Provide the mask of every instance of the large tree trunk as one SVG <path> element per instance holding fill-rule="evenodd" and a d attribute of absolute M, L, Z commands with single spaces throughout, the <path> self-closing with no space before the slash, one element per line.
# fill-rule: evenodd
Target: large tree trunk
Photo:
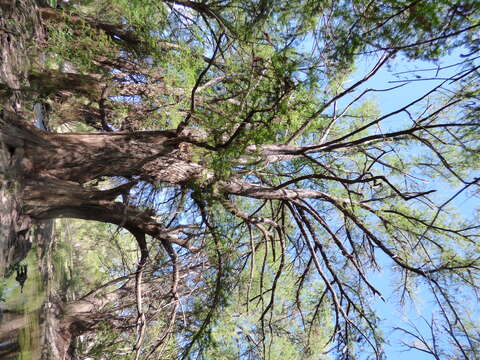
<path fill-rule="evenodd" d="M 128 191 L 134 182 L 141 180 L 165 182 L 171 184 L 180 184 L 192 181 L 202 176 L 203 167 L 191 161 L 191 154 L 186 136 L 176 136 L 175 131 L 155 131 L 135 133 L 92 133 L 60 134 L 48 133 L 37 129 L 21 121 L 12 121 L 7 119 L 1 122 L 0 138 L 11 156 L 16 162 L 15 169 L 17 182 L 21 185 L 23 208 L 23 214 L 38 219 L 61 217 L 75 217 L 103 221 L 107 221 L 102 214 L 102 210 L 114 211 L 118 203 L 112 202 L 116 197 Z M 132 179 L 132 183 L 114 189 L 101 191 L 84 185 L 88 182 L 104 176 L 114 176 Z M 98 209 L 94 214 L 90 212 L 93 208 Z"/>
<path fill-rule="evenodd" d="M 31 246 L 28 235 L 31 224 L 31 218 L 22 214 L 21 191 L 21 186 L 16 179 L 18 179 L 17 168 L 15 165 L 16 159 L 11 153 L 0 144 L 0 242 L 0 278 L 3 278 L 8 271 L 25 257 Z"/>
<path fill-rule="evenodd" d="M 44 35 L 40 23 L 40 19 L 34 2 L 30 0 L 19 0 L 15 1 L 0 1 L 0 87 L 7 90 L 0 99 L 1 119 L 8 117 L 7 112 L 21 112 L 23 101 L 20 89 L 28 84 L 28 73 L 30 69 L 29 57 L 27 51 L 33 41 L 41 41 Z M 4 276 L 5 271 L 24 258 L 30 247 L 28 235 L 31 224 L 30 218 L 22 214 L 22 178 L 20 174 L 20 163 L 23 155 L 3 141 L 3 137 L 0 133 L 0 278 Z M 0 124 L 0 132 L 3 131 L 3 125 Z"/>
<path fill-rule="evenodd" d="M 4 111 L 3 117 L 0 121 L 0 139 L 9 155 L 14 159 L 15 179 L 19 188 L 17 199 L 22 210 L 19 214 L 26 224 L 39 220 L 67 217 L 106 222 L 121 226 L 135 234 L 141 233 L 186 246 L 179 238 L 169 235 L 162 226 L 153 220 L 151 211 L 134 207 L 115 200 L 120 195 L 126 195 L 138 181 L 163 182 L 176 185 L 190 183 L 199 177 L 206 178 L 204 168 L 191 160 L 191 146 L 186 141 L 198 139 L 195 133 L 183 132 L 182 136 L 177 136 L 175 131 L 150 131 L 134 133 L 94 133 L 58 134 L 42 131 L 30 125 L 15 113 Z M 85 183 L 106 176 L 114 176 L 131 179 L 128 183 L 106 190 L 98 190 Z"/>

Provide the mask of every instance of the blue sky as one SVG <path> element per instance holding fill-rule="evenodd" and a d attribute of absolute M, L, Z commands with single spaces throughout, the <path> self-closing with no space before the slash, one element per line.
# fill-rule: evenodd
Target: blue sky
<path fill-rule="evenodd" d="M 391 67 L 384 66 L 374 77 L 364 84 L 353 94 L 348 97 L 352 98 L 367 88 L 383 89 L 402 84 L 402 80 L 409 79 L 414 80 L 405 82 L 404 86 L 385 92 L 375 92 L 370 98 L 375 99 L 382 113 L 385 114 L 399 108 L 424 94 L 437 85 L 444 79 L 456 74 L 460 70 L 459 66 L 448 67 L 463 60 L 459 55 L 463 51 L 459 50 L 441 59 L 436 64 L 429 62 L 409 60 L 402 56 L 398 56 L 390 63 Z M 420 351 L 414 351 L 402 352 L 401 339 L 411 344 L 412 338 L 408 338 L 400 332 L 392 332 L 390 329 L 396 326 L 405 327 L 408 320 L 415 326 L 428 338 L 430 330 L 421 316 L 430 322 L 432 318 L 433 302 L 433 295 L 425 288 L 420 288 L 415 302 L 407 301 L 403 306 L 399 304 L 399 294 L 394 292 L 395 284 L 398 280 L 398 276 L 391 271 L 389 258 L 378 253 L 380 264 L 385 265 L 381 273 L 372 273 L 370 278 L 375 286 L 382 292 L 386 302 L 378 298 L 373 302 L 380 318 L 384 319 L 383 328 L 385 337 L 390 344 L 386 346 L 387 359 L 398 360 L 402 359 L 417 360 L 432 359 L 432 356 Z M 468 192 L 464 192 L 452 202 L 462 215 L 473 220 L 475 212 L 479 205 L 478 198 L 473 197 Z M 375 65 L 376 61 L 372 56 L 361 59 L 357 64 L 357 70 L 346 85 L 347 87 L 359 80 Z M 439 189 L 435 195 L 439 202 L 444 201 L 453 195 L 458 189 L 443 181 L 436 181 L 431 187 Z M 398 126 L 400 124 L 405 124 L 407 114 L 401 113 L 391 118 L 384 124 L 385 128 Z M 478 176 L 478 172 L 472 172 L 471 177 Z M 411 151 L 419 151 L 414 147 Z"/>

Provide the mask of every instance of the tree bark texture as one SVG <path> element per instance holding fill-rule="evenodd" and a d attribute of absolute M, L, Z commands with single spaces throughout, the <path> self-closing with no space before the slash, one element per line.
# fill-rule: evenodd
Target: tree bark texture
<path fill-rule="evenodd" d="M 1 96 L 0 105 L 2 122 L 8 112 L 14 113 L 22 109 L 22 94 L 20 89 L 28 84 L 28 73 L 30 69 L 30 65 L 28 53 L 33 41 L 42 41 L 44 36 L 38 13 L 34 2 L 29 0 L 21 0 L 13 1 L 1 0 L 0 5 L 0 87 L 9 90 Z M 30 218 L 22 214 L 21 208 L 22 188 L 19 163 L 22 155 L 7 144 L 2 141 L 4 136 L 0 135 L 0 277 L 3 277 L 6 270 L 24 258 L 30 247 L 28 239 L 28 234 L 31 224 Z M 0 129 L 3 132 L 3 124 Z"/>

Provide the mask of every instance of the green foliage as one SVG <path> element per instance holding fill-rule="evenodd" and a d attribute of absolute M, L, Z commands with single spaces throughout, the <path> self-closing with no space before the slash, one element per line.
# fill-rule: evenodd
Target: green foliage
<path fill-rule="evenodd" d="M 209 347 L 201 356 L 205 359 L 237 359 L 241 357 L 300 359 L 330 359 L 322 354 L 325 350 L 331 326 L 326 307 L 315 314 L 316 303 L 314 294 L 321 293 L 322 289 L 318 284 L 309 283 L 297 300 L 296 281 L 298 276 L 292 268 L 283 272 L 280 279 L 281 287 L 275 288 L 275 304 L 270 313 L 266 314 L 263 324 L 259 324 L 259 319 L 265 306 L 268 302 L 272 291 L 273 280 L 279 264 L 273 257 L 272 250 L 258 249 L 255 255 L 242 277 L 238 280 L 240 285 L 230 297 L 228 304 L 222 311 L 222 317 L 213 325 Z M 266 263 L 263 262 L 265 257 L 267 251 Z M 249 278 L 248 273 L 253 274 Z"/>
<path fill-rule="evenodd" d="M 69 301 L 122 276 L 120 281 L 101 289 L 100 296 L 125 285 L 138 272 L 138 242 L 126 231 L 146 233 L 149 256 L 143 277 L 145 287 L 143 307 L 147 320 L 143 357 L 151 349 L 157 356 L 214 359 L 258 358 L 317 359 L 331 357 L 324 352 L 333 345 L 344 358 L 383 357 L 385 338 L 372 299 L 381 295 L 369 279 L 381 268 L 390 268 L 404 294 L 432 290 L 441 324 L 443 336 L 450 336 L 451 358 L 460 353 L 477 356 L 474 321 L 453 300 L 462 290 L 471 295 L 478 291 L 478 223 L 459 217 L 445 190 L 456 185 L 459 199 L 478 185 L 479 156 L 478 127 L 478 38 L 479 4 L 475 1 L 346 0 L 338 1 L 139 1 L 77 1 L 48 22 L 47 60 L 31 76 L 54 69 L 61 73 L 81 73 L 99 86 L 90 94 L 83 89 L 62 89 L 53 81 L 32 90 L 49 99 L 56 119 L 79 119 L 69 130 L 130 133 L 169 130 L 169 142 L 138 145 L 143 135 L 131 141 L 135 149 L 118 148 L 119 156 L 145 156 L 131 168 L 122 170 L 117 161 L 114 174 L 105 154 L 105 180 L 87 183 L 88 189 L 104 190 L 127 181 L 136 182 L 130 191 L 128 207 L 118 199 L 99 200 L 98 206 L 108 203 L 110 209 L 122 208 L 124 220 L 118 228 L 101 223 L 58 222 L 54 261 L 59 272 L 55 278 Z M 447 80 L 438 74 L 451 66 L 439 67 L 432 78 L 443 83 L 429 93 L 418 96 L 414 104 L 397 103 L 399 107 L 385 110 L 370 93 L 388 90 L 372 88 L 367 80 L 382 66 L 395 66 L 395 59 L 437 61 L 455 49 L 468 50 Z M 104 310 L 122 320 L 97 323 L 97 341 L 90 337 L 79 342 L 84 356 L 120 358 L 133 349 L 141 329 L 137 293 L 113 302 Z M 164 174 L 190 167 L 193 175 L 179 183 Z M 364 68 L 364 60 L 380 61 L 370 74 Z M 166 144 L 172 153 L 155 152 Z M 427 80 L 418 75 L 405 83 Z"/>
<path fill-rule="evenodd" d="M 48 51 L 59 57 L 51 60 L 59 62 L 60 69 L 65 62 L 72 65 L 79 71 L 87 73 L 98 69 L 92 62 L 92 59 L 102 56 L 111 56 L 118 50 L 108 36 L 104 33 L 94 29 L 89 25 L 84 22 L 74 23 L 69 21 L 69 15 L 65 12 L 65 22 L 48 24 L 48 31 L 49 35 L 48 44 Z"/>

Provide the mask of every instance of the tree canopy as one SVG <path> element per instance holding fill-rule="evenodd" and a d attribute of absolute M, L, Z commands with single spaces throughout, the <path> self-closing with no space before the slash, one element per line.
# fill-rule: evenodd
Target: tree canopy
<path fill-rule="evenodd" d="M 470 197 L 478 197 L 480 180 L 479 113 L 480 2 L 472 0 L 342 0 L 177 1 L 89 0 L 37 2 L 21 0 L 28 16 L 4 4 L 1 30 L 3 54 L 0 90 L 3 105 L 0 134 L 8 170 L 2 171 L 4 195 L 12 179 L 18 184 L 11 239 L 18 239 L 30 225 L 57 217 L 89 220 L 57 226 L 59 243 L 72 253 L 73 243 L 78 243 L 78 273 L 67 278 L 69 291 L 54 299 L 61 310 L 55 313 L 58 340 L 51 359 L 151 359 L 155 358 L 248 359 L 284 357 L 290 359 L 383 359 L 389 357 L 388 334 L 377 301 L 396 301 L 383 293 L 391 291 L 404 306 L 422 299 L 430 304 L 425 324 L 397 322 L 395 329 L 410 352 L 420 351 L 434 358 L 480 358 L 478 319 L 480 271 L 478 208 L 457 206 Z M 370 84 L 388 70 L 398 76 L 382 89 Z M 48 121 L 45 128 L 34 127 L 40 107 Z M 414 99 L 403 99 L 415 83 Z M 389 96 L 395 99 L 391 107 L 380 103 Z M 65 236 L 68 225 L 76 229 Z"/>

